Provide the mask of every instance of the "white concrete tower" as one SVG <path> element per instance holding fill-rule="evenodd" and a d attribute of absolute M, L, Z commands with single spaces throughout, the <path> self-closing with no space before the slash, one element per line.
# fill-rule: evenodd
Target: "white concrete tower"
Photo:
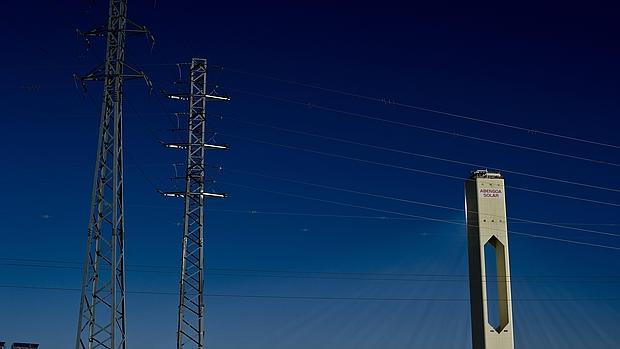
<path fill-rule="evenodd" d="M 504 180 L 500 173 L 479 170 L 474 172 L 465 184 L 466 214 L 468 242 L 469 276 L 470 298 L 473 349 L 514 349 L 514 344 L 508 243 L 506 213 Z"/>

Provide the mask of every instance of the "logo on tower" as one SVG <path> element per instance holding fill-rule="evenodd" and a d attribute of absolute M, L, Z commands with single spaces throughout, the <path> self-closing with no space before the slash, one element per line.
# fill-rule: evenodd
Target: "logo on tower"
<path fill-rule="evenodd" d="M 502 194 L 502 190 L 501 189 L 497 189 L 489 188 L 491 189 L 483 188 L 479 190 L 479 193 L 481 197 L 490 198 L 497 198 Z"/>

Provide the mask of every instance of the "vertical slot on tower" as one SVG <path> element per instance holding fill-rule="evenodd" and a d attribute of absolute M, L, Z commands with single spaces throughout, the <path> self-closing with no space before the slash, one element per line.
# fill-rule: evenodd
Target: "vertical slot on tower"
<path fill-rule="evenodd" d="M 484 246 L 485 266 L 485 278 L 486 292 L 487 318 L 489 323 L 498 334 L 505 328 L 508 323 L 508 309 L 507 284 L 505 256 L 505 249 L 503 244 L 493 235 Z"/>

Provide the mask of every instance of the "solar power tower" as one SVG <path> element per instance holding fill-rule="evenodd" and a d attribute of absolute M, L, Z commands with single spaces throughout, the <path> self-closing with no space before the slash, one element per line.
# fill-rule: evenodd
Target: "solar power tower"
<path fill-rule="evenodd" d="M 472 339 L 473 349 L 514 349 L 514 343 L 508 243 L 505 193 L 504 180 L 500 173 L 479 170 L 474 172 L 465 184 L 466 211 L 468 244 L 469 274 Z"/>
<path fill-rule="evenodd" d="M 189 87 L 189 93 L 183 94 L 168 94 L 169 98 L 180 100 L 187 100 L 189 105 L 188 118 L 188 143 L 167 143 L 166 148 L 187 149 L 187 158 L 185 178 L 185 191 L 179 192 L 164 192 L 164 196 L 184 198 L 184 230 L 182 244 L 180 291 L 178 314 L 177 349 L 187 349 L 192 348 L 205 349 L 205 313 L 204 290 L 204 198 L 224 198 L 225 194 L 206 191 L 207 181 L 205 177 L 205 150 L 227 150 L 227 145 L 212 144 L 206 137 L 207 132 L 206 127 L 207 120 L 206 105 L 208 100 L 229 100 L 228 98 L 209 94 L 207 90 L 207 59 L 193 58 L 190 66 Z"/>
<path fill-rule="evenodd" d="M 108 24 L 105 28 L 82 33 L 87 41 L 91 37 L 106 37 L 106 59 L 104 63 L 86 75 L 79 78 L 83 85 L 88 81 L 103 81 L 103 94 L 97 154 L 91 201 L 87 242 L 82 281 L 80 309 L 77 328 L 76 349 L 125 349 L 126 343 L 125 290 L 124 231 L 123 130 L 122 116 L 123 82 L 127 79 L 146 79 L 145 74 L 125 64 L 125 41 L 127 34 L 141 34 L 150 36 L 147 29 L 132 22 L 127 17 L 127 0 L 109 0 Z"/>

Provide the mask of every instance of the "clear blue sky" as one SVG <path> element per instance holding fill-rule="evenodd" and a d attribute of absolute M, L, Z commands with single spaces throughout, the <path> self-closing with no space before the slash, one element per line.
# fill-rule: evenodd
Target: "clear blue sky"
<path fill-rule="evenodd" d="M 462 209 L 464 179 L 474 167 L 380 150 L 254 125 L 247 121 L 443 158 L 607 188 L 602 189 L 505 173 L 507 189 L 508 216 L 583 229 L 566 229 L 509 220 L 510 231 L 620 248 L 619 234 L 619 62 L 617 7 L 587 4 L 575 8 L 564 3 L 530 6 L 441 5 L 437 7 L 350 3 L 310 2 L 296 4 L 129 0 L 129 18 L 152 29 L 157 39 L 153 51 L 141 36 L 128 40 L 127 61 L 144 69 L 157 85 L 151 96 L 140 81 L 127 82 L 125 110 L 126 180 L 126 247 L 128 291 L 170 292 L 166 294 L 129 294 L 127 298 L 128 342 L 132 348 L 172 348 L 175 342 L 178 274 L 181 202 L 160 197 L 153 188 L 172 189 L 173 163 L 183 161 L 183 155 L 157 143 L 177 137 L 168 131 L 175 123 L 165 112 L 185 111 L 185 105 L 162 99 L 158 89 L 171 87 L 179 75 L 173 63 L 206 56 L 211 66 L 209 82 L 233 101 L 209 106 L 210 125 L 232 149 L 224 153 L 209 153 L 209 164 L 223 166 L 216 188 L 229 194 L 228 199 L 207 203 L 207 293 L 223 295 L 261 295 L 383 299 L 352 300 L 209 297 L 207 301 L 207 334 L 209 347 L 221 349 L 315 349 L 468 348 L 470 344 L 465 230 L 462 225 L 411 219 L 394 219 L 397 215 L 277 194 L 273 191 L 461 223 L 465 221 L 463 212 L 356 194 L 249 174 L 254 173 Z M 72 73 L 85 73 L 103 60 L 103 40 L 95 41 L 87 56 L 74 31 L 105 24 L 106 0 L 70 2 L 27 1 L 6 3 L 0 21 L 3 40 L 0 92 L 3 199 L 0 204 L 0 341 L 35 341 L 44 349 L 70 348 L 74 342 L 79 302 L 80 268 L 84 250 L 99 118 L 100 87 L 92 84 L 86 97 L 74 85 Z M 620 348 L 620 272 L 620 250 L 510 234 L 510 248 L 513 282 L 515 342 L 519 348 Z M 237 70 L 290 80 L 615 145 L 600 146 L 394 106 L 264 78 Z M 257 94 L 302 102 L 455 133 L 449 135 L 266 98 Z M 464 135 L 605 162 L 600 163 L 475 140 Z M 256 140 L 367 160 L 358 161 L 261 143 Z M 381 163 L 458 177 L 451 178 L 369 163 Z M 522 188 L 573 197 L 562 197 L 526 191 Z M 246 213 L 253 210 L 280 214 Z"/>

